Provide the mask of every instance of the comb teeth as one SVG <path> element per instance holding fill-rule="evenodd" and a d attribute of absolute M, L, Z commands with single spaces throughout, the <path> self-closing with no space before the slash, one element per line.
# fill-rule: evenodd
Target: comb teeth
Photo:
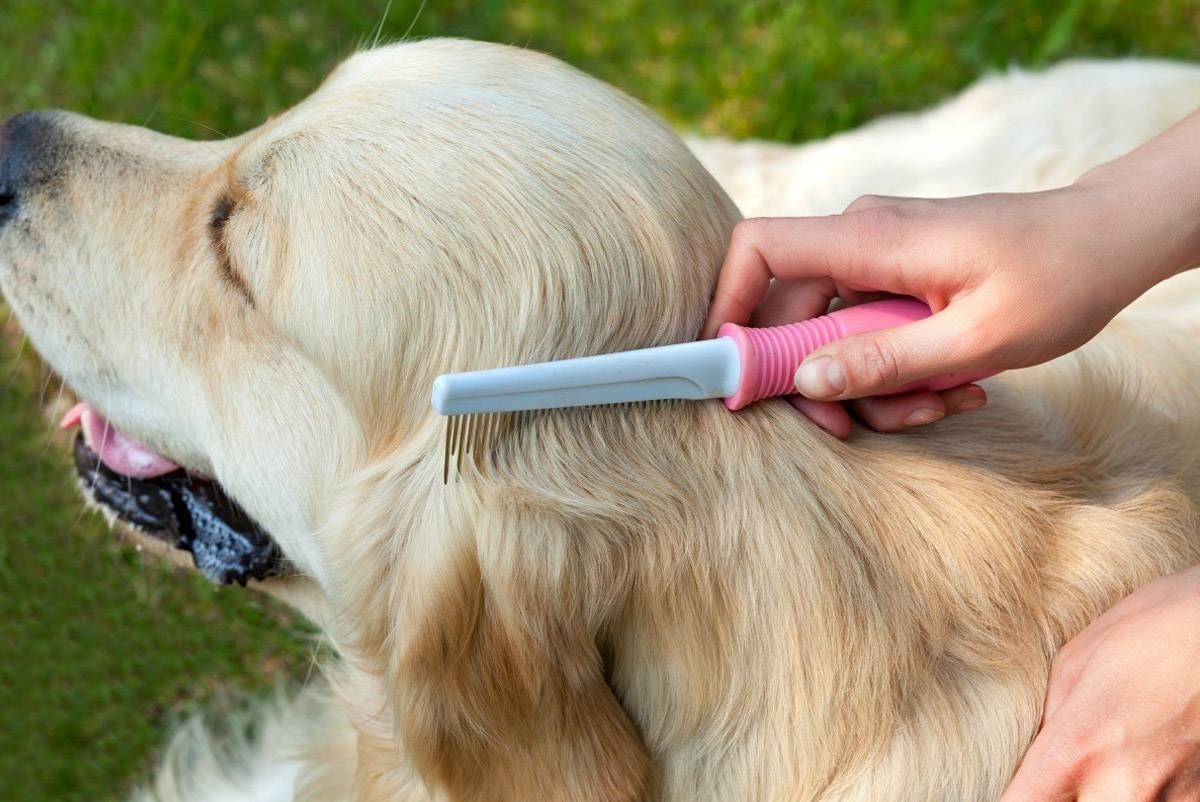
<path fill-rule="evenodd" d="M 448 484 L 452 473 L 457 477 L 461 476 L 465 464 L 480 470 L 489 459 L 493 442 L 498 435 L 521 420 L 520 413 L 497 413 L 493 412 L 450 416 L 446 417 L 443 458 L 443 484 Z"/>
<path fill-rule="evenodd" d="M 491 465 L 495 446 L 500 438 L 512 436 L 537 421 L 553 415 L 586 413 L 590 411 L 619 407 L 641 412 L 659 408 L 678 406 L 684 402 L 677 399 L 658 400 L 559 408 L 546 410 L 531 410 L 466 414 L 446 416 L 443 456 L 443 485 L 449 484 L 452 473 L 457 481 L 463 473 L 464 465 L 483 471 Z"/>

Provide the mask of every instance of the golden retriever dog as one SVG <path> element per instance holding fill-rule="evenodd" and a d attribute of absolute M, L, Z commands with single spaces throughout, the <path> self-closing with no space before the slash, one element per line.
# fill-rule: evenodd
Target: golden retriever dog
<path fill-rule="evenodd" d="M 290 598 L 323 626 L 338 655 L 328 685 L 270 713 L 257 741 L 222 746 L 186 730 L 144 800 L 578 801 L 989 800 L 998 796 L 1037 729 L 1047 674 L 1059 646 L 1136 586 L 1200 561 L 1200 291 L 1188 278 L 1163 288 L 1071 358 L 988 381 L 989 409 L 911 433 L 831 439 L 780 400 L 730 413 L 718 402 L 542 413 L 517 424 L 495 443 L 486 467 L 442 485 L 443 424 L 429 407 L 436 374 L 686 341 L 696 336 L 740 211 L 707 169 L 664 123 L 628 97 L 542 54 L 467 41 L 433 40 L 365 51 L 343 62 L 306 101 L 240 137 L 195 143 L 59 112 L 21 114 L 5 124 L 0 152 L 0 287 L 32 343 L 82 400 L 76 463 L 90 498 L 222 581 L 251 582 Z M 1200 104 L 1200 70 L 1175 64 L 1073 63 L 1043 74 L 994 76 L 944 106 L 802 148 L 698 141 L 691 146 L 748 210 L 760 213 L 835 211 L 864 191 L 941 194 L 1060 184 L 1149 137 Z M 149 453 L 171 470 L 115 469 Z"/>

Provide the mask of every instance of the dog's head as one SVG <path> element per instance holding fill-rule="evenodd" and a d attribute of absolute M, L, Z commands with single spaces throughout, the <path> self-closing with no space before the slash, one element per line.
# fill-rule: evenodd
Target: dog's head
<path fill-rule="evenodd" d="M 563 523 L 533 515 L 520 496 L 466 481 L 451 502 L 441 489 L 439 429 L 429 407 L 430 382 L 439 373 L 687 340 L 697 332 L 736 210 L 667 126 L 632 100 L 544 55 L 460 40 L 434 40 L 373 50 L 348 59 L 305 101 L 247 134 L 219 142 L 190 142 L 59 112 L 23 114 L 8 121 L 0 138 L 0 289 L 39 352 L 90 407 L 81 412 L 91 436 L 77 448 L 79 469 L 98 500 L 144 528 L 170 530 L 219 579 L 266 576 L 285 561 L 312 580 L 339 610 L 364 611 L 344 640 L 396 698 L 395 724 L 425 774 L 465 793 L 488 793 L 505 771 L 482 757 L 493 721 L 471 721 L 470 704 L 501 709 L 530 754 L 568 752 L 603 775 L 586 730 L 596 720 L 630 738 L 628 723 L 604 685 L 589 631 L 554 623 L 557 615 L 590 616 L 591 609 L 550 610 L 549 574 L 507 589 L 534 598 L 481 601 L 482 588 L 505 580 L 488 574 L 513 547 L 568 548 L 548 534 Z M 578 695 L 601 713 L 554 729 L 582 733 L 576 743 L 554 743 L 535 730 L 536 704 Z M 538 607 L 536 631 L 513 631 L 525 603 Z M 529 651 L 557 665 L 522 676 Z M 458 670 L 460 707 L 444 702 Z M 238 563 L 249 553 L 260 562 L 247 574 Z M 580 794 L 600 786 L 576 776 Z"/>

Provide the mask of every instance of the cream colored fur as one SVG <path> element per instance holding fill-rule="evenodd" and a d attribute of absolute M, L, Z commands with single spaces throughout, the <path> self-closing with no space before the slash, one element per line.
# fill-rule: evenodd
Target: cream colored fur
<path fill-rule="evenodd" d="M 1075 356 L 989 381 L 989 409 L 912 433 L 831 440 L 780 401 L 730 414 L 717 403 L 543 415 L 499 440 L 493 469 L 441 487 L 440 424 L 428 410 L 429 381 L 439 372 L 688 340 L 698 331 L 737 209 L 661 121 L 620 94 L 542 55 L 484 44 L 438 40 L 379 49 L 347 60 L 305 103 L 236 140 L 199 146 L 72 117 L 61 122 L 68 139 L 99 156 L 66 170 L 69 191 L 35 203 L 30 238 L 0 238 L 0 284 L 36 346 L 69 383 L 124 429 L 219 480 L 276 538 L 308 579 L 293 583 L 341 655 L 329 672 L 341 712 L 283 714 L 307 750 L 300 761 L 270 738 L 245 748 L 258 769 L 228 777 L 187 730 L 159 780 L 157 800 L 213 799 L 205 780 L 242 786 L 240 799 L 473 800 L 984 800 L 996 798 L 1036 728 L 1049 662 L 1058 646 L 1135 586 L 1200 559 L 1199 285 L 1188 275 L 1159 290 Z M 1133 62 L 1068 64 L 1040 75 L 1016 73 L 986 79 L 942 107 L 801 148 L 694 141 L 691 146 L 748 212 L 833 212 L 862 192 L 941 194 L 1049 186 L 1134 146 L 1200 104 L 1200 68 Z M 209 208 L 223 194 L 238 203 L 225 232 L 235 280 L 223 274 L 204 227 Z M 255 792 L 292 770 L 325 779 L 273 796 Z M 83 223 L 66 231 L 52 223 L 62 203 Z"/>
<path fill-rule="evenodd" d="M 130 802 L 276 802 L 298 798 L 317 800 L 345 800 L 351 796 L 352 774 L 344 769 L 355 761 L 355 737 L 340 707 L 317 685 L 291 700 L 280 698 L 267 705 L 251 705 L 242 713 L 228 716 L 214 725 L 197 716 L 187 720 L 175 730 L 166 748 L 152 783 L 134 793 Z"/>

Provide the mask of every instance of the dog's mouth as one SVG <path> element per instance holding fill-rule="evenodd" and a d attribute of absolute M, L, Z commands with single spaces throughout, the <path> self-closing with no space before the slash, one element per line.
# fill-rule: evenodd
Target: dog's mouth
<path fill-rule="evenodd" d="M 74 462 L 85 496 L 117 518 L 144 533 L 192 554 L 195 567 L 213 582 L 244 585 L 251 579 L 260 580 L 286 573 L 286 562 L 276 542 L 213 480 L 185 470 L 117 430 L 86 402 L 75 405 L 62 419 L 61 428 L 80 427 L 74 446 Z"/>

